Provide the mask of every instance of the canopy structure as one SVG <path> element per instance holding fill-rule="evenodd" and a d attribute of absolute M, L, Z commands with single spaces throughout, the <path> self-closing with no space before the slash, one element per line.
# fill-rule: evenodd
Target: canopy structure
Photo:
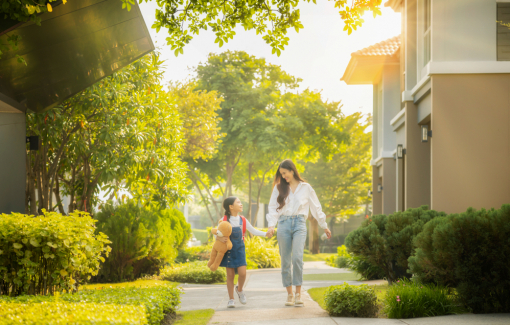
<path fill-rule="evenodd" d="M 401 39 L 399 35 L 358 51 L 351 54 L 351 58 L 342 78 L 341 79 L 350 85 L 373 84 L 377 81 L 381 74 L 384 65 L 392 63 L 399 64 L 400 46 Z"/>
<path fill-rule="evenodd" d="M 41 27 L 31 22 L 21 23 L 0 17 L 0 41 L 5 43 L 8 36 L 18 34 L 21 38 L 18 50 L 5 52 L 0 59 L 0 112 L 10 112 L 30 110 L 38 113 L 56 105 L 149 52 L 155 49 L 138 6 L 133 4 L 130 11 L 122 8 L 122 3 L 117 0 L 73 0 L 66 3 L 53 2 L 53 12 L 41 14 Z M 26 60 L 27 65 L 17 62 L 17 54 Z"/>

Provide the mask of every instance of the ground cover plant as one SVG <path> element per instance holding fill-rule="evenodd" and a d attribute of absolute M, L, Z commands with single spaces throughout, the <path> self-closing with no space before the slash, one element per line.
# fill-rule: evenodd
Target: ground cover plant
<path fill-rule="evenodd" d="M 74 290 L 76 282 L 97 274 L 101 263 L 110 250 L 109 241 L 104 233 L 95 230 L 95 221 L 87 213 L 79 212 L 73 212 L 68 217 L 55 212 L 47 212 L 43 209 L 43 215 L 35 217 L 16 213 L 0 215 L 0 294 L 14 296 L 24 294 L 50 294 L 62 290 Z"/>
<path fill-rule="evenodd" d="M 195 262 L 185 263 L 166 267 L 160 271 L 160 278 L 164 280 L 182 283 L 196 283 L 207 284 L 225 282 L 226 280 L 226 272 L 224 268 L 220 268 L 213 272 L 207 267 L 207 262 L 203 261 L 199 261 Z"/>
<path fill-rule="evenodd" d="M 371 317 L 376 317 L 379 309 L 377 302 L 377 296 L 373 287 L 366 285 L 350 285 L 346 283 L 336 286 L 332 286 L 327 289 L 324 298 L 326 309 L 330 315 L 344 317 L 362 317 L 366 318 Z"/>
<path fill-rule="evenodd" d="M 75 303 L 52 301 L 47 302 L 33 303 L 0 302 L 0 325 L 15 324 L 23 324 L 27 325 L 44 324 L 147 324 L 147 319 L 144 306 L 95 303 Z"/>
<path fill-rule="evenodd" d="M 409 266 L 411 271 L 420 281 L 435 283 L 456 288 L 460 301 L 475 313 L 510 313 L 510 269 L 508 261 L 510 254 L 510 205 L 503 205 L 501 209 L 481 210 L 468 209 L 465 213 L 453 214 L 428 223 L 421 234 L 417 236 L 414 243 L 416 247 L 416 254 L 409 259 Z"/>
<path fill-rule="evenodd" d="M 318 303 L 320 307 L 327 311 L 326 306 L 324 299 L 327 291 L 329 287 L 318 287 L 316 288 L 312 288 L 307 290 L 312 299 Z M 382 284 L 384 285 L 374 285 L 373 287 L 377 297 L 378 303 L 380 305 L 382 305 L 388 289 L 388 285 L 386 284 Z"/>
<path fill-rule="evenodd" d="M 206 309 L 202 310 L 198 310 L 179 312 L 177 314 L 176 321 L 171 325 L 207 325 L 212 317 L 214 313 L 214 309 Z"/>
<path fill-rule="evenodd" d="M 197 240 L 201 241 L 202 244 L 205 245 L 208 243 L 208 233 L 206 229 L 192 229 L 193 234 Z"/>
<path fill-rule="evenodd" d="M 87 284 L 79 286 L 78 290 L 97 290 L 109 288 L 123 288 L 130 287 L 145 288 L 159 286 L 163 285 L 170 286 L 174 286 L 174 287 L 178 285 L 178 283 L 167 281 L 156 279 L 137 279 L 139 280 L 129 282 L 113 283 L 97 283 Z"/>
<path fill-rule="evenodd" d="M 148 323 L 153 325 L 160 324 L 164 317 L 167 313 L 176 314 L 176 309 L 180 302 L 181 290 L 171 285 L 159 285 L 159 286 L 140 288 L 135 287 L 111 288 L 92 290 L 81 290 L 75 293 L 58 294 L 55 296 L 24 296 L 14 297 L 0 296 L 0 303 L 35 304 L 55 302 L 72 303 L 86 303 L 110 305 L 118 305 L 143 306 L 144 308 Z M 65 307 L 69 309 L 74 307 Z"/>
<path fill-rule="evenodd" d="M 304 274 L 303 276 L 303 280 L 308 281 L 357 281 L 361 278 L 359 274 L 350 272 L 345 272 L 347 273 L 330 273 L 308 274 Z"/>
<path fill-rule="evenodd" d="M 209 243 L 211 244 L 198 246 L 188 247 L 184 247 L 178 251 L 178 255 L 174 261 L 176 263 L 184 263 L 196 261 L 209 261 L 213 243 Z"/>
<path fill-rule="evenodd" d="M 405 280 L 399 280 L 391 286 L 387 290 L 384 302 L 384 313 L 390 318 L 404 318 L 427 317 L 456 314 L 461 310 L 455 296 L 451 294 L 452 290 L 448 288 L 439 286 L 434 284 L 423 284 L 404 279 Z"/>
<path fill-rule="evenodd" d="M 246 258 L 251 261 L 259 268 L 277 268 L 281 267 L 281 263 L 278 246 L 277 245 L 276 236 L 271 237 L 273 238 L 267 239 L 256 236 L 248 236 L 245 238 L 246 254 Z"/>

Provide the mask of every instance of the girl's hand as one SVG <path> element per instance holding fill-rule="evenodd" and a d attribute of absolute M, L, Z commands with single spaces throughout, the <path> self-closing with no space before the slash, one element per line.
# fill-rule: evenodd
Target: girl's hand
<path fill-rule="evenodd" d="M 324 231 L 327 235 L 327 238 L 330 239 L 331 237 L 331 231 L 329 229 L 325 229 Z"/>
<path fill-rule="evenodd" d="M 217 240 L 221 242 L 226 243 L 228 242 L 228 238 L 226 237 L 217 237 Z"/>
<path fill-rule="evenodd" d="M 266 233 L 266 237 L 269 238 L 271 238 L 273 236 L 274 232 L 274 227 L 270 227 L 269 229 L 268 227 L 268 232 Z"/>

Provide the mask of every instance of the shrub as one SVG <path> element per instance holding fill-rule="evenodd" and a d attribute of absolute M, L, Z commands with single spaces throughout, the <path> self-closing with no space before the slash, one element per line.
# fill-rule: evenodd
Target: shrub
<path fill-rule="evenodd" d="M 341 285 L 329 287 L 325 295 L 325 300 L 326 308 L 330 315 L 334 316 L 349 317 L 377 317 L 378 308 L 377 299 L 374 288 L 367 285 L 350 285 L 346 283 Z"/>
<path fill-rule="evenodd" d="M 334 255 L 330 256 L 325 260 L 327 265 L 334 267 L 343 268 L 347 268 L 349 264 L 349 260 L 352 256 L 349 254 L 345 245 L 342 245 L 337 247 L 337 255 Z"/>
<path fill-rule="evenodd" d="M 456 314 L 459 310 L 459 306 L 454 297 L 449 294 L 450 289 L 432 284 L 421 284 L 406 280 L 401 280 L 391 285 L 386 293 L 384 304 L 384 311 L 389 318 L 404 318 L 427 317 Z"/>
<path fill-rule="evenodd" d="M 190 263 L 178 264 L 174 266 L 165 267 L 160 273 L 160 278 L 164 280 L 183 283 L 199 283 L 206 284 L 222 282 L 226 282 L 226 272 L 224 268 L 220 268 L 213 272 L 207 267 L 207 262 L 192 262 Z"/>
<path fill-rule="evenodd" d="M 346 257 L 343 257 L 337 256 L 334 261 L 335 265 L 334 266 L 338 268 L 349 268 L 350 264 L 350 258 Z"/>
<path fill-rule="evenodd" d="M 370 219 L 365 220 L 359 228 L 349 233 L 346 239 L 346 245 L 350 252 L 365 259 L 369 263 L 382 269 L 390 284 L 397 279 L 411 276 L 407 273 L 408 267 L 408 258 L 414 253 L 413 240 L 422 230 L 425 224 L 434 218 L 446 215 L 429 209 L 425 206 L 414 209 L 409 209 L 403 212 L 396 212 L 390 215 L 378 215 L 374 216 Z"/>
<path fill-rule="evenodd" d="M 94 221 L 87 213 L 79 212 L 70 213 L 70 216 L 63 216 L 59 213 L 43 211 L 44 216 L 31 216 L 15 213 L 8 215 L 4 214 L 0 215 L 0 294 L 5 295 L 36 294 L 47 294 L 63 289 L 70 290 L 75 289 L 76 280 L 97 274 L 102 254 L 108 255 L 109 250 L 107 236 L 100 232 L 95 233 Z"/>
<path fill-rule="evenodd" d="M 49 324 L 147 324 L 144 306 L 138 306 L 92 303 L 41 302 L 43 303 L 0 303 L 0 324 L 38 324 L 42 325 Z"/>
<path fill-rule="evenodd" d="M 247 236 L 245 239 L 246 253 L 246 257 L 257 265 L 258 268 L 277 268 L 281 267 L 281 263 L 278 246 L 277 245 L 276 237 L 274 235 L 272 238 L 268 239 L 262 237 L 254 236 Z"/>
<path fill-rule="evenodd" d="M 209 261 L 212 248 L 212 243 L 208 245 L 197 246 L 191 247 L 187 247 L 179 250 L 177 258 L 175 260 L 176 263 L 184 263 L 196 261 Z"/>
<path fill-rule="evenodd" d="M 503 205 L 501 209 L 481 210 L 477 211 L 471 208 L 464 213 L 450 215 L 426 226 L 424 230 L 415 240 L 416 254 L 409 259 L 410 270 L 421 280 L 455 287 L 462 302 L 476 313 L 503 313 L 510 312 L 510 269 L 508 259 L 510 255 L 510 205 Z"/>
<path fill-rule="evenodd" d="M 61 301 L 71 303 L 94 303 L 108 305 L 123 305 L 144 306 L 149 324 L 159 325 L 167 313 L 175 313 L 176 309 L 180 302 L 180 290 L 169 285 L 161 285 L 147 288 L 130 287 L 118 288 L 111 288 L 99 290 L 82 290 L 72 294 L 62 294 L 55 297 L 49 296 L 20 296 L 15 298 L 7 297 L 0 297 L 0 301 L 15 303 L 37 303 Z"/>
<path fill-rule="evenodd" d="M 362 279 L 369 280 L 384 279 L 386 275 L 384 271 L 380 267 L 369 262 L 368 260 L 361 256 L 354 256 L 349 258 L 347 262 L 350 269 L 355 272 L 361 275 Z"/>
<path fill-rule="evenodd" d="M 178 248 L 182 248 L 188 240 L 190 235 L 190 225 L 186 222 L 182 213 L 174 209 L 160 210 L 151 210 L 137 205 L 135 201 L 129 201 L 125 204 L 119 205 L 107 205 L 94 217 L 98 220 L 97 229 L 109 236 L 112 243 L 112 252 L 103 265 L 97 276 L 92 279 L 97 282 L 116 282 L 135 279 L 144 274 L 155 274 L 162 265 L 173 262 L 177 256 Z"/>

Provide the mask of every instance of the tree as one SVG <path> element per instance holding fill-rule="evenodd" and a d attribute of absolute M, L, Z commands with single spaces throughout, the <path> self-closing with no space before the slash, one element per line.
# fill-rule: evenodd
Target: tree
<path fill-rule="evenodd" d="M 167 41 L 174 51 L 175 55 L 182 54 L 184 46 L 192 40 L 194 35 L 198 35 L 200 31 L 210 29 L 216 34 L 216 42 L 220 47 L 235 35 L 234 29 L 239 25 L 246 30 L 255 30 L 273 50 L 273 54 L 279 55 L 288 43 L 290 39 L 286 36 L 289 29 L 299 30 L 304 28 L 300 20 L 299 0 L 262 1 L 234 0 L 221 1 L 217 0 L 207 1 L 185 0 L 156 0 L 161 9 L 156 9 L 156 21 L 152 27 L 158 31 L 162 28 L 166 28 L 169 34 Z M 22 22 L 31 21 L 40 24 L 39 14 L 52 11 L 52 2 L 54 6 L 58 4 L 57 0 L 5 0 L 0 9 L 0 13 L 13 20 Z M 374 17 L 381 14 L 380 8 L 382 0 L 333 0 L 345 25 L 344 30 L 350 34 L 365 21 L 361 18 L 366 11 L 371 11 Z M 122 0 L 122 8 L 130 9 L 135 0 Z M 9 44 L 4 44 L 0 49 L 0 59 L 2 52 L 9 49 Z M 21 38 L 17 37 L 9 42 L 15 47 Z M 153 0 L 137 0 L 148 2 Z M 305 1 L 309 4 L 310 0 L 300 0 Z M 64 0 L 63 5 L 68 1 Z M 312 0 L 315 4 L 317 0 Z"/>
<path fill-rule="evenodd" d="M 372 169 L 370 165 L 372 132 L 366 132 L 367 127 L 371 125 L 371 117 L 364 123 L 362 113 L 355 113 L 344 118 L 338 126 L 350 135 L 350 141 L 339 144 L 337 153 L 329 160 L 322 158 L 315 162 L 305 163 L 305 167 L 307 179 L 313 187 L 321 201 L 323 210 L 333 223 L 339 217 L 347 218 L 359 211 L 361 205 L 366 204 L 369 199 L 366 193 L 370 189 Z M 318 230 L 317 223 L 312 219 L 311 226 L 312 239 L 310 251 L 318 253 Z"/>
<path fill-rule="evenodd" d="M 90 211 L 97 202 L 97 195 L 101 187 L 114 196 L 120 188 L 125 188 L 142 204 L 154 203 L 164 207 L 175 202 L 182 201 L 187 193 L 186 165 L 181 159 L 183 140 L 180 130 L 182 125 L 174 100 L 160 85 L 162 63 L 156 54 L 150 54 L 74 96 L 61 105 L 42 114 L 32 113 L 27 114 L 27 134 L 40 135 L 41 143 L 40 150 L 27 156 L 27 208 L 34 215 L 41 209 L 53 210 L 57 206 L 62 213 L 61 192 L 71 197 L 70 212 L 76 209 Z M 56 195 L 57 201 L 55 207 L 52 193 Z"/>

